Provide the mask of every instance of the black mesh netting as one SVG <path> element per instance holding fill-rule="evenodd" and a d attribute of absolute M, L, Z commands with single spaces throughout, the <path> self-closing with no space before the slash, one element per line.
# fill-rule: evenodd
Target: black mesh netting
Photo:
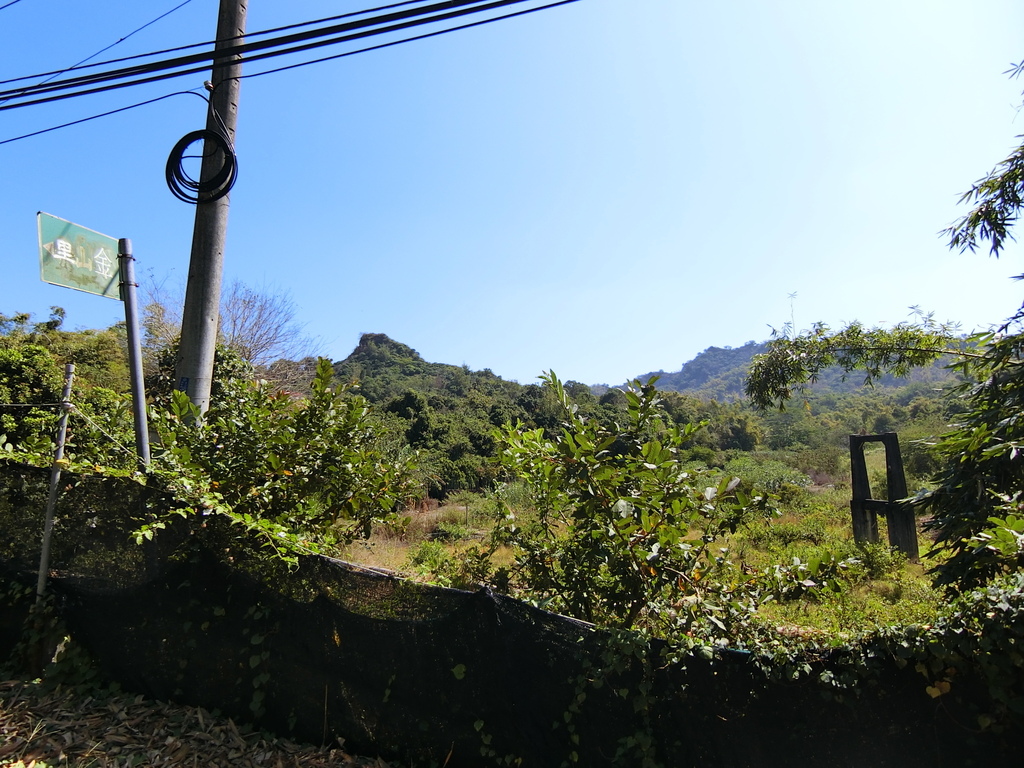
<path fill-rule="evenodd" d="M 51 585 L 72 636 L 95 656 L 105 673 L 129 689 L 152 697 L 202 705 L 317 744 L 344 737 L 347 749 L 416 766 L 559 765 L 641 765 L 634 746 L 652 739 L 658 760 L 666 766 L 778 766 L 818 760 L 839 766 L 915 766 L 1020 765 L 1013 747 L 1022 733 L 977 734 L 975 703 L 984 697 L 965 680 L 956 696 L 929 699 L 921 675 L 881 659 L 872 681 L 839 695 L 809 677 L 793 683 L 768 682 L 746 654 L 724 651 L 711 662 L 696 658 L 654 671 L 649 694 L 641 699 L 641 664 L 605 654 L 606 636 L 584 624 L 547 613 L 486 590 L 467 592 L 429 587 L 326 558 L 308 557 L 293 571 L 229 543 L 236 540 L 184 522 L 141 548 L 126 536 L 161 499 L 126 480 L 72 477 L 64 483 L 55 534 Z M 0 468 L 0 523 L 7 534 L 1 554 L 8 577 L 33 579 L 48 473 L 8 464 Z M 1 643 L 16 635 L 9 627 L 20 615 L 4 607 Z M 843 663 L 825 654 L 813 661 L 817 669 Z"/>

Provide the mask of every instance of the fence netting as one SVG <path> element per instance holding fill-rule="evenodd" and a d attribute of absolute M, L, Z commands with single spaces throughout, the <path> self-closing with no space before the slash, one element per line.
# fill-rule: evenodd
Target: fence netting
<path fill-rule="evenodd" d="M 814 760 L 837 766 L 914 766 L 1019 765 L 1020 733 L 979 733 L 974 718 L 984 692 L 965 681 L 956 697 L 929 698 L 921 674 L 881 658 L 872 682 L 839 692 L 810 675 L 794 682 L 768 681 L 748 653 L 721 651 L 710 661 L 695 656 L 667 666 L 653 647 L 649 665 L 608 652 L 608 636 L 583 623 L 551 614 L 486 589 L 470 592 L 428 586 L 325 557 L 307 556 L 293 569 L 239 545 L 234 532 L 219 530 L 214 520 L 191 516 L 140 546 L 128 536 L 157 504 L 174 503 L 125 478 L 65 475 L 54 530 L 50 585 L 72 637 L 92 654 L 107 677 L 149 697 L 198 705 L 315 743 L 344 741 L 346 749 L 412 766 L 483 766 L 640 765 L 644 750 L 665 766 L 779 766 Z M 4 578 L 34 583 L 49 472 L 7 462 L 0 465 L 0 566 Z M 0 652 L 8 654 L 26 605 L 0 606 Z M 817 672 L 843 662 L 821 651 L 811 661 Z"/>

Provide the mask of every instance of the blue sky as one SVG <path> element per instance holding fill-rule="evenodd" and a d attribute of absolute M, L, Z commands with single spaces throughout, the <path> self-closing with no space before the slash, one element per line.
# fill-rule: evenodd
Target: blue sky
<path fill-rule="evenodd" d="M 705 348 L 762 340 L 783 323 L 898 323 L 913 304 L 971 329 L 999 322 L 1021 305 L 1021 248 L 1013 244 L 1002 258 L 950 252 L 937 233 L 961 214 L 958 195 L 1011 151 L 1024 126 L 1019 110 L 1023 85 L 1003 73 L 1023 56 L 1024 6 L 1017 0 L 862 0 L 693 3 L 680 0 L 582 0 L 550 11 L 242 82 L 237 147 L 241 174 L 232 196 L 224 278 L 289 294 L 324 355 L 344 359 L 364 332 L 381 332 L 418 350 L 427 360 L 483 368 L 524 383 L 551 368 L 564 379 L 613 384 L 652 370 L 675 370 Z M 171 196 L 162 177 L 167 154 L 181 136 L 204 125 L 204 103 L 184 94 L 96 121 L 0 146 L 0 228 L 5 242 L 0 312 L 29 311 L 43 318 L 53 303 L 67 308 L 69 327 L 103 327 L 124 317 L 118 302 L 40 283 L 34 214 L 41 210 L 106 234 L 132 238 L 141 278 L 181 286 L 187 274 L 194 209 Z M 0 12 L 0 80 L 68 66 L 137 29 L 182 1 L 21 0 Z M 0 141 L 203 83 L 194 77 L 0 113 Z M 212 39 L 218 0 L 193 1 L 122 43 L 102 57 L 123 56 Z M 254 31 L 370 7 L 370 3 L 250 0 L 247 29 Z"/>

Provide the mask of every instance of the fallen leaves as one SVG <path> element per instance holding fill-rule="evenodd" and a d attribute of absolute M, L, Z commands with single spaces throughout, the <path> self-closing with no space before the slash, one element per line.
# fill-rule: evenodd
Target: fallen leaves
<path fill-rule="evenodd" d="M 381 759 L 353 756 L 336 747 L 318 747 L 300 744 L 242 725 L 199 708 L 164 703 L 126 695 L 97 698 L 69 689 L 47 689 L 36 683 L 14 680 L 0 683 L 0 765 L 15 768 L 53 768 L 58 765 L 73 765 L 77 768 L 127 768 L 135 766 L 199 766 L 217 768 L 390 768 Z"/>

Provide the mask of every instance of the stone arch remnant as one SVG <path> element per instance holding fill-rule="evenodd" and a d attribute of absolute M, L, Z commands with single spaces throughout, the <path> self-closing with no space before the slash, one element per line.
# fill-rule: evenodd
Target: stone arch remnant
<path fill-rule="evenodd" d="M 854 537 L 857 543 L 877 542 L 879 538 L 877 515 L 884 514 L 886 519 L 889 543 L 912 559 L 919 557 L 915 516 L 913 510 L 906 502 L 907 486 L 897 435 L 892 432 L 874 435 L 850 435 L 850 448 L 852 491 L 851 508 Z M 885 448 L 887 500 L 873 500 L 864 455 L 864 445 L 869 442 L 882 442 Z"/>

